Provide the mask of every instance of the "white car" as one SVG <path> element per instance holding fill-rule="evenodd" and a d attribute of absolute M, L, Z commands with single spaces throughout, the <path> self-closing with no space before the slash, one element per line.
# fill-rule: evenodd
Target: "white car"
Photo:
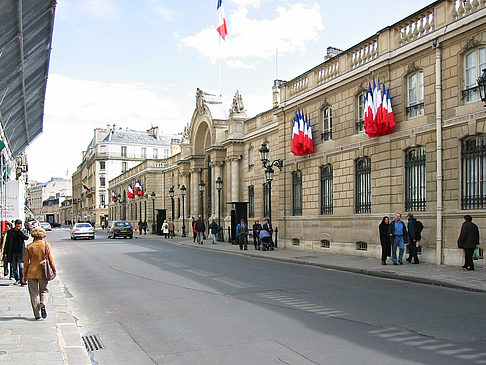
<path fill-rule="evenodd" d="M 47 231 L 52 231 L 52 228 L 50 223 L 48 222 L 40 222 L 39 226 L 43 228 Z"/>
<path fill-rule="evenodd" d="M 73 227 L 71 231 L 71 239 L 74 240 L 78 238 L 85 238 L 94 239 L 95 237 L 95 230 L 91 225 L 90 223 L 76 223 Z"/>

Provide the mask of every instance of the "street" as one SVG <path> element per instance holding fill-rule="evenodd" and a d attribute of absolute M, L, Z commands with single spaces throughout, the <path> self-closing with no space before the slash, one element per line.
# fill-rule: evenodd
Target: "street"
<path fill-rule="evenodd" d="M 486 320 L 482 309 L 486 307 L 486 298 L 483 294 L 355 274 L 333 270 L 242 256 L 174 244 L 180 239 L 167 240 L 147 235 L 142 238 L 128 239 L 107 239 L 106 233 L 98 232 L 95 240 L 70 240 L 68 230 L 56 230 L 48 233 L 47 240 L 52 243 L 61 283 L 70 308 L 83 336 L 97 335 L 104 347 L 91 353 L 92 361 L 99 364 L 403 364 L 486 364 Z"/>

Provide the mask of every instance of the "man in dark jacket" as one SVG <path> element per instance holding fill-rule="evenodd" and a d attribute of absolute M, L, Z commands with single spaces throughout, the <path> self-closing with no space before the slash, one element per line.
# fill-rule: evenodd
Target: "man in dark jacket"
<path fill-rule="evenodd" d="M 258 220 L 256 220 L 252 227 L 253 235 L 254 246 L 256 250 L 259 250 L 260 248 L 260 232 L 262 229 L 262 227 Z"/>
<path fill-rule="evenodd" d="M 204 222 L 201 217 L 202 216 L 199 216 L 197 222 L 196 220 L 194 228 L 197 233 L 197 235 L 196 239 L 197 243 L 202 245 L 203 243 L 204 233 L 206 229 Z"/>
<path fill-rule="evenodd" d="M 409 256 L 406 260 L 411 263 L 413 258 L 414 264 L 419 264 L 418 251 L 418 245 L 421 238 L 422 225 L 421 222 L 417 221 L 415 217 L 414 217 L 412 213 L 407 213 L 408 223 L 407 225 L 409 238 Z"/>
<path fill-rule="evenodd" d="M 464 222 L 461 228 L 461 231 L 457 243 L 458 243 L 458 247 L 463 249 L 465 253 L 465 263 L 463 267 L 468 270 L 474 270 L 473 254 L 474 250 L 479 244 L 479 231 L 477 225 L 472 222 L 472 217 L 469 215 L 464 215 Z"/>
<path fill-rule="evenodd" d="M 402 260 L 404 252 L 404 244 L 408 242 L 408 237 L 407 230 L 405 224 L 401 220 L 401 213 L 396 213 L 395 220 L 390 223 L 389 234 L 392 240 L 392 257 L 393 265 L 403 264 Z M 396 251 L 398 247 L 399 249 L 398 263 L 397 260 Z"/>
<path fill-rule="evenodd" d="M 7 261 L 11 262 L 11 269 L 17 284 L 24 286 L 26 283 L 22 282 L 23 274 L 23 269 L 25 246 L 25 240 L 28 240 L 28 235 L 22 231 L 22 221 L 18 219 L 15 222 L 15 228 L 9 231 L 8 235 L 7 235 L 5 252 Z"/>

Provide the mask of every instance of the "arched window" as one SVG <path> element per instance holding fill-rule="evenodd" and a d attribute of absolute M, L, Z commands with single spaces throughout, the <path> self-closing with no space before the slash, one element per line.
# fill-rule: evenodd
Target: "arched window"
<path fill-rule="evenodd" d="M 326 141 L 332 139 L 332 107 L 328 106 L 323 109 L 322 116 L 322 140 Z"/>
<path fill-rule="evenodd" d="M 357 113 L 356 128 L 356 132 L 359 133 L 364 131 L 364 125 L 365 105 L 365 96 L 366 92 L 363 92 L 356 96 L 356 107 Z"/>
<path fill-rule="evenodd" d="M 486 208 L 486 136 L 484 135 L 483 135 L 465 139 L 462 143 L 461 160 L 462 181 L 461 198 L 461 205 L 462 209 L 481 209 Z"/>
<path fill-rule="evenodd" d="M 424 147 L 415 147 L 407 150 L 405 156 L 405 209 L 408 211 L 422 211 L 426 209 L 426 152 Z"/>
<path fill-rule="evenodd" d="M 250 147 L 248 151 L 248 163 L 249 171 L 253 171 L 254 169 L 254 148 L 252 147 Z"/>
<path fill-rule="evenodd" d="M 464 57 L 464 88 L 462 91 L 462 97 L 466 102 L 479 100 L 479 95 L 477 87 L 477 78 L 482 75 L 482 70 L 486 68 L 486 47 L 482 47 L 474 50 L 468 53 Z"/>

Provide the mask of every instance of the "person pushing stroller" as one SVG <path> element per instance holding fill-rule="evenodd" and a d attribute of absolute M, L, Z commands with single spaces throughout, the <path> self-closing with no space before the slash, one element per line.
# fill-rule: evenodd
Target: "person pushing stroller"
<path fill-rule="evenodd" d="M 260 246 L 262 251 L 268 250 L 272 250 L 274 249 L 273 246 L 270 232 L 267 231 L 269 230 L 262 229 L 260 232 Z"/>

